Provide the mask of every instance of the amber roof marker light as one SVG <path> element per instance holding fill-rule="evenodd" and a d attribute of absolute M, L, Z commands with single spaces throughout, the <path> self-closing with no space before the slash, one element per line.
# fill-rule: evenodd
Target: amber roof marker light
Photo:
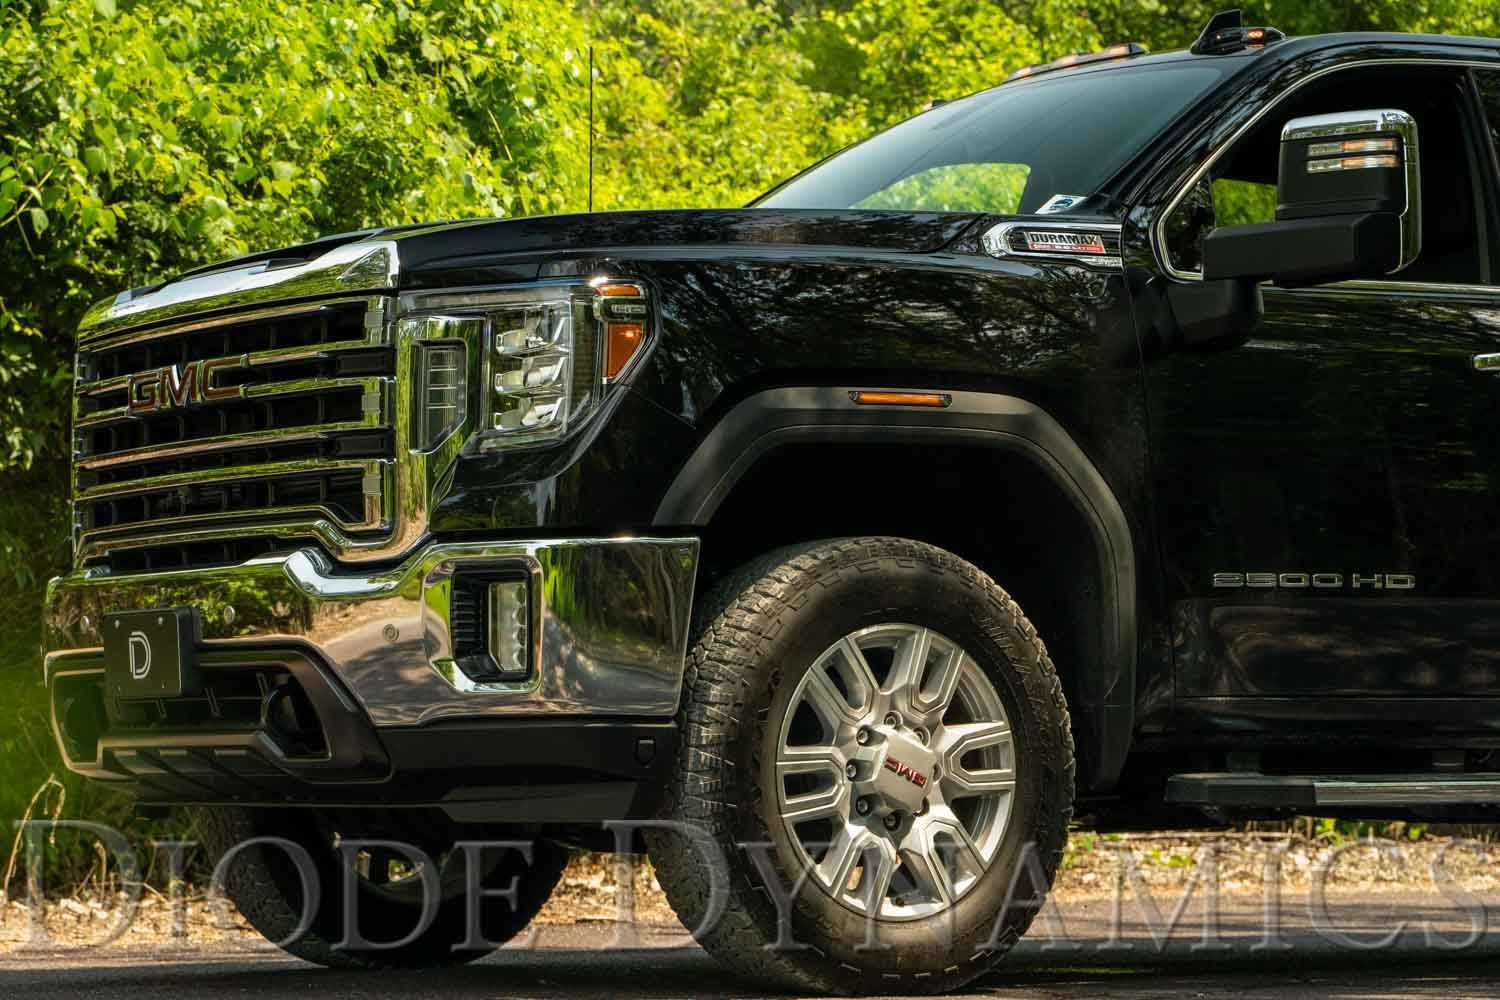
<path fill-rule="evenodd" d="M 944 408 L 951 405 L 952 398 L 949 394 L 912 392 L 855 390 L 850 392 L 851 401 L 859 405 L 871 405 L 937 408 Z"/>
<path fill-rule="evenodd" d="M 1147 47 L 1136 43 L 1122 43 L 1091 53 L 1074 53 L 1060 57 L 1051 61 L 1033 64 L 1015 70 L 1005 78 L 1007 82 L 1040 74 L 1106 62 L 1120 61 L 1148 53 Z"/>
<path fill-rule="evenodd" d="M 1188 51 L 1196 55 L 1224 55 L 1249 49 L 1256 50 L 1285 39 L 1284 33 L 1271 26 L 1244 27 L 1242 13 L 1238 8 L 1217 13 L 1210 20 Z"/>

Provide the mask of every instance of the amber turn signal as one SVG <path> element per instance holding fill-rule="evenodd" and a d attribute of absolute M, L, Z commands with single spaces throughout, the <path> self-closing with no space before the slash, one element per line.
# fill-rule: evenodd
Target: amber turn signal
<path fill-rule="evenodd" d="M 613 379 L 619 376 L 640 347 L 644 337 L 644 326 L 639 323 L 617 322 L 608 322 L 606 328 L 604 379 Z"/>

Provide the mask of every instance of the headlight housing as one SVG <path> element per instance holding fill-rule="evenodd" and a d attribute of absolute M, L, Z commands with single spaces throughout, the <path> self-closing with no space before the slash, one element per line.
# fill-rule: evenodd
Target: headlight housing
<path fill-rule="evenodd" d="M 651 333 L 651 311 L 646 286 L 634 281 L 599 278 L 586 283 L 562 283 L 502 289 L 420 294 L 404 304 L 403 331 L 416 340 L 414 439 L 419 450 L 437 449 L 456 428 L 449 419 L 454 393 L 442 377 L 452 366 L 458 344 L 480 360 L 467 371 L 482 383 L 468 407 L 475 418 L 473 440 L 478 450 L 545 445 L 561 440 L 585 425 L 596 414 L 611 388 L 644 357 Z"/>

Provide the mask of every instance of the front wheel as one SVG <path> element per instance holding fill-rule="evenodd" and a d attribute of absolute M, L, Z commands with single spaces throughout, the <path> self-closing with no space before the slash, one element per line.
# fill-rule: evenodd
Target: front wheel
<path fill-rule="evenodd" d="M 434 869 L 424 873 L 421 862 L 388 845 L 405 839 L 375 833 L 363 824 L 349 826 L 306 809 L 205 808 L 195 811 L 196 825 L 213 864 L 222 867 L 223 890 L 244 918 L 263 936 L 294 956 L 325 966 L 347 969 L 413 968 L 451 966 L 479 959 L 522 931 L 541 908 L 560 879 L 568 857 L 565 849 L 549 841 L 511 842 L 461 850 L 453 845 L 429 842 L 420 845 Z M 371 840 L 369 848 L 354 842 Z"/>
<path fill-rule="evenodd" d="M 705 947 L 733 967 L 797 988 L 842 992 L 943 992 L 968 982 L 994 965 L 1029 925 L 1061 859 L 1071 810 L 1074 764 L 1069 719 L 1057 676 L 1040 639 L 1015 602 L 978 569 L 939 548 L 897 538 L 863 538 L 810 544 L 772 554 L 735 573 L 708 601 L 690 659 L 680 721 L 685 736 L 663 828 L 648 833 L 654 863 L 668 898 Z"/>

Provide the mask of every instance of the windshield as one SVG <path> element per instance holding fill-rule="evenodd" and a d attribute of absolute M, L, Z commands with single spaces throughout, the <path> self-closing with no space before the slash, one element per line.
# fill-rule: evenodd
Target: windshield
<path fill-rule="evenodd" d="M 1051 77 L 998 87 L 925 112 L 844 151 L 781 186 L 754 204 L 759 208 L 876 209 L 1014 214 L 1035 212 L 1050 202 L 1054 211 L 1093 193 L 1181 112 L 1212 88 L 1229 71 L 1225 63 L 1186 60 Z"/>

